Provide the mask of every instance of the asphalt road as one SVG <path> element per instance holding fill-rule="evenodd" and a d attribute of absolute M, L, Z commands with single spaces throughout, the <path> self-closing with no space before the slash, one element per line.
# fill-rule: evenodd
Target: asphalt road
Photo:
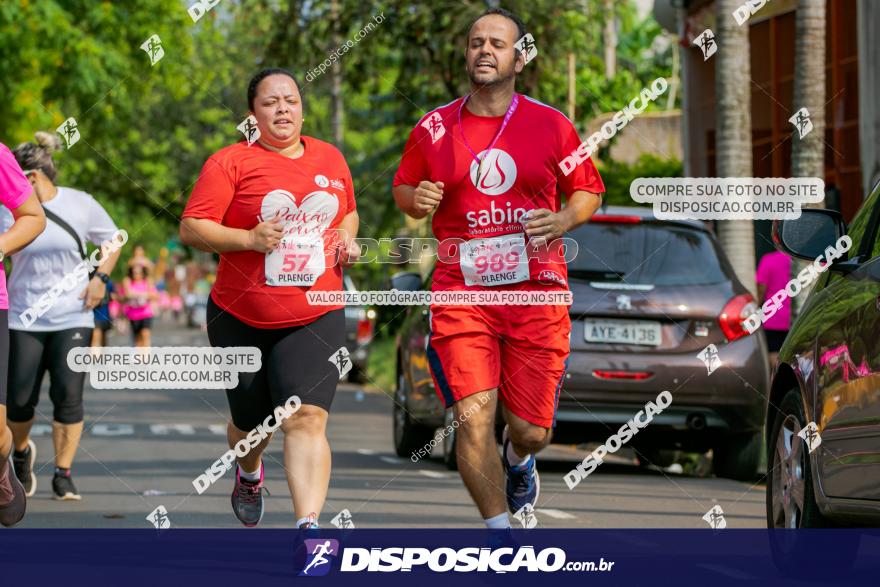
<path fill-rule="evenodd" d="M 37 464 L 38 490 L 28 503 L 28 515 L 20 527 L 43 528 L 82 527 L 150 527 L 146 517 L 160 504 L 168 511 L 168 518 L 174 527 L 241 527 L 231 512 L 229 501 L 233 474 L 229 473 L 200 496 L 191 482 L 225 451 L 226 401 L 222 391 L 108 391 L 86 387 L 86 428 L 72 473 L 84 500 L 78 502 L 58 502 L 51 500 L 52 452 L 48 393 L 45 383 L 33 436 L 38 448 Z M 326 526 L 337 513 L 347 508 L 355 527 L 385 528 L 424 527 L 483 527 L 457 473 L 446 470 L 438 455 L 415 463 L 395 456 L 392 445 L 391 400 L 383 392 L 341 383 L 330 420 L 329 436 L 333 454 L 333 469 L 328 500 L 320 521 Z M 562 479 L 586 454 L 572 447 L 552 446 L 538 456 L 542 487 L 536 515 L 539 528 L 708 528 L 703 516 L 716 504 L 721 506 L 728 528 L 765 527 L 764 486 L 712 478 L 701 478 L 638 468 L 622 449 L 616 461 L 606 463 L 571 492 Z M 262 527 L 293 527 L 294 518 L 283 469 L 281 441 L 275 438 L 266 456 L 266 511 Z M 154 345 L 207 345 L 206 335 L 198 331 L 165 328 L 154 333 Z M 126 344 L 125 338 L 117 336 L 110 344 Z"/>

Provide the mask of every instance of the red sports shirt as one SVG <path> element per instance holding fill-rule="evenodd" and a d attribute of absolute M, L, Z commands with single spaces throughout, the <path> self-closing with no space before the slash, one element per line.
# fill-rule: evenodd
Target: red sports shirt
<path fill-rule="evenodd" d="M 560 173 L 558 163 L 578 147 L 581 142 L 573 125 L 561 112 L 520 93 L 517 108 L 489 154 L 485 156 L 479 178 L 477 163 L 467 145 L 481 157 L 496 136 L 504 118 L 476 116 L 463 107 L 459 126 L 460 98 L 429 113 L 421 119 L 411 133 L 393 184 L 417 186 L 421 181 L 444 182 L 444 196 L 433 217 L 432 226 L 435 238 L 442 243 L 447 239 L 482 239 L 504 235 L 523 234 L 520 218 L 530 210 L 544 208 L 555 212 L 561 210 L 562 194 L 571 195 L 577 190 L 600 194 L 605 191 L 603 182 L 591 160 L 585 161 L 567 176 Z M 552 261 L 531 257 L 528 263 L 528 282 L 567 287 L 566 267 L 561 254 Z M 466 285 L 461 268 L 455 259 L 437 262 L 433 278 L 433 289 L 481 289 L 485 287 L 505 287 L 491 284 Z"/>
<path fill-rule="evenodd" d="M 300 158 L 291 159 L 254 143 L 250 146 L 243 142 L 226 147 L 210 157 L 203 168 L 182 217 L 208 219 L 229 227 L 250 230 L 263 220 L 269 220 L 279 212 L 285 221 L 285 239 L 324 238 L 356 207 L 351 174 L 341 153 L 332 145 L 311 137 L 303 136 L 304 153 Z M 222 252 L 212 297 L 217 305 L 249 325 L 261 328 L 280 328 L 310 323 L 322 315 L 341 306 L 310 305 L 306 296 L 306 291 L 340 291 L 342 287 L 342 269 L 332 261 L 332 254 L 325 250 L 325 269 L 309 274 L 301 259 L 286 255 L 291 247 L 280 247 L 270 262 L 267 254 L 254 251 Z M 267 274 L 284 276 L 280 271 L 296 270 L 297 266 L 314 280 L 312 285 L 278 284 L 267 284 Z"/>

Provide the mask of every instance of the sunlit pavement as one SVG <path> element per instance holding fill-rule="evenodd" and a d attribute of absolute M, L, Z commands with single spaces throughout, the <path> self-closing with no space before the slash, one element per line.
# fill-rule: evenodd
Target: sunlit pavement
<path fill-rule="evenodd" d="M 82 502 L 58 502 L 51 500 L 52 455 L 50 431 L 51 409 L 45 383 L 33 436 L 38 448 L 37 464 L 38 490 L 28 503 L 28 515 L 21 527 L 150 527 L 145 516 L 163 504 L 174 527 L 241 527 L 230 510 L 231 472 L 199 496 L 191 482 L 225 452 L 226 401 L 223 391 L 102 391 L 86 387 L 86 430 L 72 473 L 83 498 Z M 391 401 L 385 394 L 341 383 L 331 414 L 329 436 L 333 454 L 333 469 L 328 500 L 320 521 L 325 526 L 342 510 L 348 509 L 355 527 L 481 527 L 481 521 L 456 472 L 446 470 L 435 451 L 435 458 L 412 462 L 395 456 L 392 444 Z M 633 465 L 623 450 L 570 492 L 562 478 L 585 454 L 570 447 L 552 446 L 540 455 L 541 495 L 536 513 L 539 527 L 644 528 L 707 528 L 703 516 L 718 503 L 729 528 L 765 527 L 764 485 L 644 470 Z M 266 512 L 260 527 L 293 527 L 294 516 L 282 465 L 282 444 L 277 437 L 266 454 Z M 206 336 L 200 331 L 164 328 L 154 334 L 154 345 L 207 345 Z M 124 345 L 125 339 L 118 336 L 111 343 Z"/>

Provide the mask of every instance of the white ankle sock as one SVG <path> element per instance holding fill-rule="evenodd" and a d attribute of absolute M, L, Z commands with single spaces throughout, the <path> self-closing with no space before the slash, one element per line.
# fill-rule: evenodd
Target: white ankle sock
<path fill-rule="evenodd" d="M 507 512 L 495 516 L 484 520 L 484 521 L 488 529 L 506 529 L 511 527 L 511 526 Z"/>
<path fill-rule="evenodd" d="M 507 463 L 511 466 L 524 466 L 528 461 L 531 455 L 526 455 L 525 457 L 521 457 L 514 451 L 512 441 L 507 447 L 505 456 Z"/>
<path fill-rule="evenodd" d="M 253 482 L 257 482 L 260 480 L 262 465 L 254 472 L 247 472 L 242 468 L 240 468 L 240 477 L 249 481 Z"/>

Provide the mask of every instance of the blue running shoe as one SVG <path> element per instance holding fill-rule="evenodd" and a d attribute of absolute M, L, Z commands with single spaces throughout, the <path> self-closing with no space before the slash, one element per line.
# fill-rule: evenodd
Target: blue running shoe
<path fill-rule="evenodd" d="M 520 466 L 511 466 L 508 462 L 506 456 L 509 442 L 507 425 L 504 427 L 502 461 L 505 467 L 507 480 L 506 485 L 506 494 L 509 511 L 514 514 L 528 504 L 535 508 L 538 499 L 540 486 L 539 476 L 536 469 L 536 463 L 534 455 L 530 455 L 527 464 Z"/>

